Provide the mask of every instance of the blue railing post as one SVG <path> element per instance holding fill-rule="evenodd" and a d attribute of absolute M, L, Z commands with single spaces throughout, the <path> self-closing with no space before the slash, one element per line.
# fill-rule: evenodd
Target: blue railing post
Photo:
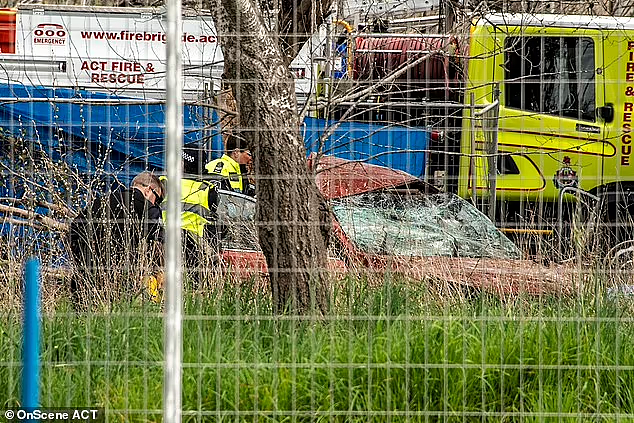
<path fill-rule="evenodd" d="M 31 409 L 39 407 L 40 337 L 40 272 L 38 259 L 32 258 L 27 261 L 25 268 L 24 306 L 23 346 L 22 355 L 23 366 L 22 373 L 22 407 Z"/>

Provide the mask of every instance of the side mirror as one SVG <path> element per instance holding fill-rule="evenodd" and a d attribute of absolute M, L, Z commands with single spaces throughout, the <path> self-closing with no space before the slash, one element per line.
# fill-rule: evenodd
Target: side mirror
<path fill-rule="evenodd" d="M 605 105 L 596 109 L 596 113 L 597 117 L 603 120 L 604 122 L 609 123 L 613 121 L 614 117 L 614 109 L 613 104 L 609 103 Z"/>

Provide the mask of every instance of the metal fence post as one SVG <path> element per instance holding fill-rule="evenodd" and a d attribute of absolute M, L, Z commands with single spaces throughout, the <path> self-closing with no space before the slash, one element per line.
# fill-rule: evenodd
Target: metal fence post
<path fill-rule="evenodd" d="M 31 258 L 26 263 L 24 275 L 24 311 L 23 344 L 22 360 L 23 364 L 22 377 L 22 407 L 31 411 L 39 406 L 40 341 L 40 278 L 39 259 Z M 30 419 L 27 421 L 36 421 Z"/>
<path fill-rule="evenodd" d="M 181 160 L 183 136 L 182 81 L 182 46 L 181 42 L 182 22 L 182 9 L 180 0 L 167 0 L 167 29 L 166 122 L 167 175 L 168 179 L 166 247 L 166 271 L 164 341 L 164 377 L 163 396 L 164 422 L 181 423 L 182 342 L 182 286 L 181 263 L 181 181 L 182 175 Z"/>
<path fill-rule="evenodd" d="M 470 148 L 471 154 L 470 163 L 471 185 L 472 191 L 471 195 L 472 203 L 477 207 L 477 192 L 476 157 L 476 147 L 475 124 L 475 93 L 471 92 L 470 95 L 470 138 L 471 144 Z"/>

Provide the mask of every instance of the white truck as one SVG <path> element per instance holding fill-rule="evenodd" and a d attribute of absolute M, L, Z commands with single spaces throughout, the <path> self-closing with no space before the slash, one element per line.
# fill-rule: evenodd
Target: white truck
<path fill-rule="evenodd" d="M 3 71 L 0 82 L 31 84 L 49 87 L 64 87 L 99 91 L 143 98 L 163 98 L 165 89 L 166 56 L 165 47 L 166 39 L 164 10 L 160 8 L 134 8 L 46 5 L 22 5 L 17 9 L 0 9 L 0 65 Z M 207 89 L 218 89 L 223 67 L 223 56 L 217 40 L 214 25 L 209 15 L 197 13 L 183 18 L 182 30 L 184 81 L 183 90 L 186 98 L 195 98 Z M 298 81 L 298 92 L 301 97 L 308 93 L 312 71 L 305 57 L 294 62 L 292 66 Z"/>
<path fill-rule="evenodd" d="M 4 132 L 38 142 L 41 150 L 56 153 L 77 168 L 80 173 L 92 174 L 103 169 L 106 174 L 131 175 L 143 169 L 163 169 L 165 76 L 166 72 L 166 37 L 164 8 L 132 8 L 44 5 L 24 5 L 14 9 L 0 9 L 0 127 Z M 184 116 L 185 143 L 199 143 L 217 154 L 223 149 L 217 115 L 207 104 L 219 89 L 223 70 L 223 58 L 211 17 L 201 12 L 183 17 L 182 29 Z M 312 69 L 306 60 L 299 59 L 290 67 L 295 71 L 298 97 L 305 98 L 311 90 Z"/>

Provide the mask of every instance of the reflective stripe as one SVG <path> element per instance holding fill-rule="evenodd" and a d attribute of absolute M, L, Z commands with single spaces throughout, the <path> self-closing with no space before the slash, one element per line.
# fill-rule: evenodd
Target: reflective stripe
<path fill-rule="evenodd" d="M 209 220 L 213 219 L 214 215 L 209 209 L 199 204 L 195 204 L 183 203 L 183 212 L 190 212 L 196 214 L 204 219 Z"/>

